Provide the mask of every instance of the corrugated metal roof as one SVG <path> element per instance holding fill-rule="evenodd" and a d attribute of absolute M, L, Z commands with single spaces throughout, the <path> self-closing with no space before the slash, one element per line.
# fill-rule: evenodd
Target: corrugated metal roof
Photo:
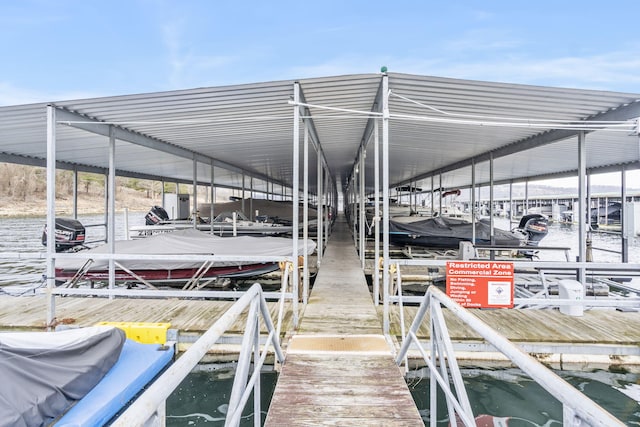
<path fill-rule="evenodd" d="M 470 163 L 475 158 L 477 183 L 489 182 L 487 159 L 491 152 L 494 158 L 494 180 L 501 182 L 576 172 L 577 166 L 577 139 L 574 132 L 554 130 L 554 125 L 523 127 L 524 123 L 598 119 L 631 119 L 640 116 L 640 94 L 620 93 L 496 83 L 390 73 L 390 183 L 394 186 L 418 180 L 428 189 L 431 175 L 443 175 L 443 186 L 451 188 L 468 186 L 471 182 Z M 294 93 L 294 80 L 54 102 L 65 122 L 77 114 L 95 121 L 110 123 L 143 139 L 145 144 L 117 141 L 116 162 L 119 173 L 192 182 L 194 155 L 198 162 L 198 181 L 210 182 L 212 158 L 216 185 L 240 187 L 244 170 L 247 187 L 252 176 L 254 190 L 267 191 L 267 179 L 288 186 L 292 185 L 293 108 L 289 103 Z M 366 131 L 369 118 L 366 114 L 322 109 L 311 106 L 307 109 L 313 123 L 315 143 L 321 147 L 329 167 L 336 179 L 345 182 L 352 170 L 360 146 L 368 135 Z M 0 160 L 42 162 L 46 155 L 46 103 L 0 108 Z M 379 111 L 381 74 L 365 74 L 299 80 L 301 91 L 307 104 L 362 112 Z M 640 168 L 638 136 L 628 132 L 597 131 L 587 134 L 587 167 L 596 171 L 627 164 L 628 168 Z M 57 160 L 89 169 L 108 167 L 108 137 L 76 128 L 74 124 L 57 126 Z M 309 177 L 311 189 L 315 192 L 316 154 L 311 149 Z M 367 156 L 367 188 L 373 187 L 373 154 Z M 152 151 L 149 144 L 162 149 Z M 522 126 L 507 126 L 517 122 Z"/>

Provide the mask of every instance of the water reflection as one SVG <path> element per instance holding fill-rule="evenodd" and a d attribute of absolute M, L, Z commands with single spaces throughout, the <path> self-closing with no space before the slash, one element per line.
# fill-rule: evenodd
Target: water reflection
<path fill-rule="evenodd" d="M 30 217 L 26 218 L 0 218 L 0 252 L 19 253 L 33 253 L 42 252 L 46 250 L 41 241 L 43 228 L 47 219 L 43 217 Z M 36 286 L 42 282 L 46 265 L 44 259 L 4 259 L 0 257 L 0 286 L 10 285 L 27 288 Z M 104 225 L 105 219 L 103 215 L 84 215 L 77 218 L 84 225 L 98 225 L 87 228 L 86 241 L 104 240 L 105 235 L 105 229 Z M 117 214 L 115 218 L 116 222 L 116 239 L 123 239 L 125 235 L 125 221 L 124 214 Z M 129 214 L 129 226 L 144 224 L 144 213 Z"/>
<path fill-rule="evenodd" d="M 526 426 L 561 426 L 563 417 L 562 404 L 539 385 L 518 369 L 497 369 L 476 368 L 462 370 L 465 386 L 474 414 L 487 414 L 497 418 L 497 424 L 511 427 Z M 640 376 L 636 374 L 617 374 L 602 370 L 590 372 L 564 371 L 556 371 L 557 374 L 627 425 L 640 425 L 640 405 L 637 399 L 639 386 Z M 409 372 L 407 382 L 426 425 L 430 423 L 429 398 L 429 383 L 428 368 Z M 437 422 L 439 426 L 449 426 L 449 421 L 444 393 L 438 392 Z"/>
<path fill-rule="evenodd" d="M 173 393 L 167 401 L 167 410 L 166 427 L 199 426 L 224 426 L 235 373 L 234 367 L 226 365 L 202 365 L 188 376 Z M 269 371 L 261 373 L 261 425 L 264 423 L 277 378 L 277 373 L 273 371 Z M 245 408 L 240 425 L 245 426 L 253 426 L 253 395 L 251 395 Z"/>

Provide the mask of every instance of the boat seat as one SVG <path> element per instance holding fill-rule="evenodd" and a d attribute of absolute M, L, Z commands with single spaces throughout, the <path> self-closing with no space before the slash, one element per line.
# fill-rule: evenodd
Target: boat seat
<path fill-rule="evenodd" d="M 172 362 L 174 354 L 174 345 L 141 344 L 127 338 L 117 362 L 97 385 L 58 420 L 53 425 L 57 427 L 84 427 L 103 426 L 117 414 L 148 384 Z"/>

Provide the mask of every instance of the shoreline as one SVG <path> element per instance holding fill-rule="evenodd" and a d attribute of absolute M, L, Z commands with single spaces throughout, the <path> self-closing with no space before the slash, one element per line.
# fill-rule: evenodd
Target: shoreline
<path fill-rule="evenodd" d="M 0 219 L 35 218 L 45 218 L 47 215 L 47 205 L 46 198 L 33 196 L 27 200 L 16 200 L 6 197 L 0 197 Z M 127 209 L 131 212 L 147 212 L 151 207 L 160 203 L 160 201 L 135 194 L 132 195 L 128 194 L 120 200 L 116 200 L 115 210 L 117 213 Z M 84 196 L 77 201 L 77 211 L 78 215 L 98 215 L 106 212 L 104 197 L 101 195 Z M 66 199 L 58 198 L 56 201 L 56 217 L 73 217 L 73 203 L 72 199 Z"/>

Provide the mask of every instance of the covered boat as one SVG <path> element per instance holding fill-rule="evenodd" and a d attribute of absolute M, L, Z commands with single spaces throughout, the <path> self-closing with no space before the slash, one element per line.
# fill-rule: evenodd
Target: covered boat
<path fill-rule="evenodd" d="M 252 212 L 251 216 L 260 221 L 289 226 L 293 226 L 293 206 L 291 201 L 278 201 L 250 198 L 244 200 L 237 198 L 229 202 L 214 204 L 214 216 L 221 212 L 227 212 L 242 211 L 245 207 L 245 213 Z M 316 206 L 308 206 L 309 229 L 314 230 L 317 226 L 317 214 L 318 210 Z M 210 204 L 198 204 L 198 210 L 202 218 L 210 218 L 211 214 L 211 208 Z M 299 205 L 298 213 L 300 220 L 300 227 L 302 227 L 303 210 L 303 206 Z M 333 219 L 334 215 L 329 212 L 329 217 Z"/>
<path fill-rule="evenodd" d="M 195 229 L 202 231 L 207 231 L 220 236 L 248 235 L 263 236 L 274 236 L 292 233 L 293 226 L 287 225 L 272 222 L 268 222 L 268 218 L 262 216 L 255 221 L 251 221 L 240 211 L 225 211 L 217 215 L 213 221 L 199 217 L 194 226 L 193 220 L 169 220 L 165 210 L 158 206 L 154 206 L 145 217 L 145 225 L 141 226 L 134 226 L 129 229 L 134 238 L 144 237 L 171 232 L 176 230 Z"/>
<path fill-rule="evenodd" d="M 458 249 L 461 241 L 472 241 L 473 236 L 472 223 L 463 219 L 444 217 L 433 217 L 429 218 L 415 217 L 397 217 L 389 220 L 389 237 L 391 242 L 398 245 L 412 245 L 436 248 L 447 248 Z M 494 227 L 494 244 L 502 246 L 520 246 L 527 237 L 522 233 L 507 231 Z M 480 220 L 475 223 L 475 243 L 480 244 L 491 244 L 490 225 L 488 221 Z"/>
<path fill-rule="evenodd" d="M 118 361 L 126 339 L 124 331 L 110 326 L 98 326 L 88 328 L 51 332 L 0 333 L 0 425 L 17 427 L 48 425 L 63 414 L 77 401 L 81 399 L 96 386 Z"/>
<path fill-rule="evenodd" d="M 151 236 L 144 239 L 115 241 L 115 254 L 166 255 L 218 255 L 242 257 L 277 256 L 292 256 L 292 239 L 268 236 L 264 237 L 242 236 L 236 237 L 221 237 L 192 229 L 187 229 Z M 279 265 L 274 262 L 236 261 L 219 261 L 212 263 L 206 263 L 197 259 L 181 261 L 140 259 L 117 260 L 115 275 L 116 281 L 136 281 L 141 279 L 152 282 L 187 281 L 198 274 L 200 278 L 227 277 L 250 277 L 277 270 Z M 109 246 L 105 244 L 82 252 L 84 257 L 60 259 L 56 261 L 56 280 L 65 281 L 74 278 L 81 269 L 82 279 L 92 281 L 106 281 L 109 275 L 108 259 L 96 259 L 88 264 L 86 254 L 109 254 Z M 313 254 L 316 246 L 315 242 L 308 240 L 306 246 L 300 241 L 297 255 Z"/>
<path fill-rule="evenodd" d="M 197 225 L 198 229 L 209 231 L 213 228 L 213 233 L 220 236 L 230 236 L 235 233 L 238 235 L 275 235 L 291 233 L 294 228 L 290 225 L 286 225 L 273 222 L 267 222 L 268 218 L 262 217 L 261 221 L 252 221 L 245 216 L 241 211 L 224 211 L 219 214 L 208 224 Z"/>

